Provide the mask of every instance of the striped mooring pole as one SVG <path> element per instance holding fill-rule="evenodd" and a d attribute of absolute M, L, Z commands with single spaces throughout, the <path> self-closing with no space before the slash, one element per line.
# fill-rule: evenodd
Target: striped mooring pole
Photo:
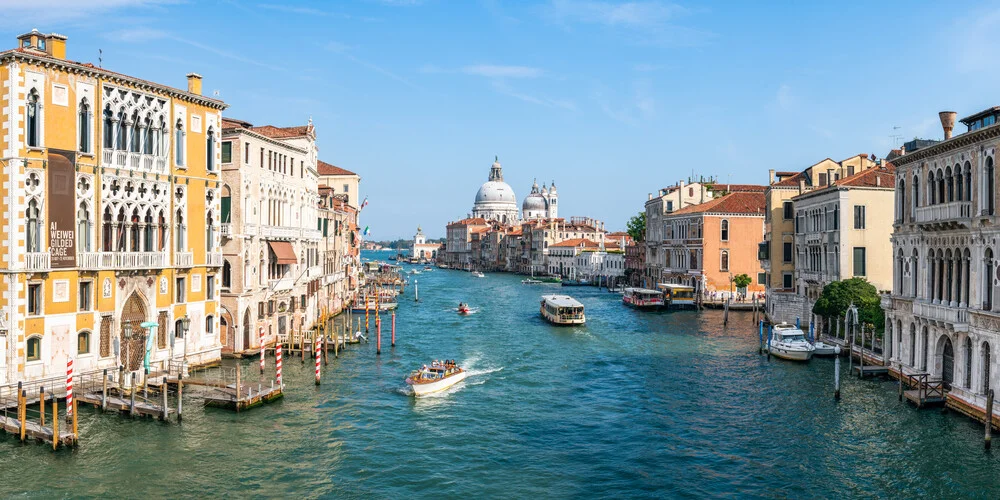
<path fill-rule="evenodd" d="M 370 317 L 369 308 L 369 298 L 366 290 L 365 295 L 365 320 L 366 324 L 365 329 L 365 334 L 369 333 L 369 315 Z"/>
<path fill-rule="evenodd" d="M 259 327 L 260 347 L 260 370 L 263 375 L 265 368 L 265 344 L 264 331 L 263 327 Z"/>
<path fill-rule="evenodd" d="M 317 336 L 314 340 L 315 354 L 315 384 L 320 386 L 321 376 L 320 368 L 321 358 L 321 345 Z"/>
<path fill-rule="evenodd" d="M 66 395 L 67 421 L 71 420 L 73 408 L 73 374 L 74 370 L 73 365 L 73 359 L 70 357 L 67 361 L 66 388 Z M 57 414 L 54 414 L 53 419 L 59 418 Z"/>
<path fill-rule="evenodd" d="M 279 390 L 283 390 L 282 375 L 282 346 L 279 342 L 276 347 L 276 379 L 279 389 Z"/>

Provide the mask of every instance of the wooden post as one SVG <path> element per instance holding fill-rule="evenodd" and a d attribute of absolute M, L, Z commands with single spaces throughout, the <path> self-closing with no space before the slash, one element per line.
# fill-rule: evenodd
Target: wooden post
<path fill-rule="evenodd" d="M 861 330 L 861 345 L 859 359 L 860 357 L 859 366 L 859 379 L 863 379 L 864 375 L 864 357 L 865 337 L 865 333 L 864 326 L 862 323 Z"/>
<path fill-rule="evenodd" d="M 161 421 L 168 421 L 168 408 L 167 385 L 165 381 L 164 382 L 161 389 L 162 409 L 162 414 Z"/>
<path fill-rule="evenodd" d="M 376 350 L 377 355 L 380 355 L 381 347 L 381 338 L 380 319 L 376 318 L 375 322 L 377 338 L 377 352 Z"/>
<path fill-rule="evenodd" d="M 898 383 L 899 381 L 898 394 L 898 398 L 900 402 L 903 401 L 903 366 L 900 360 L 899 366 Z"/>
<path fill-rule="evenodd" d="M 763 320 L 758 323 L 759 325 L 758 333 L 759 337 L 759 345 L 758 354 L 762 354 L 763 352 Z"/>
<path fill-rule="evenodd" d="M 301 322 L 300 325 L 300 355 L 301 361 L 304 365 L 305 359 L 305 337 L 306 333 L 301 331 Z"/>
<path fill-rule="evenodd" d="M 725 310 L 724 311 L 724 326 L 727 326 L 728 322 L 728 317 L 730 300 L 728 297 L 724 305 Z"/>
<path fill-rule="evenodd" d="M 366 291 L 365 293 L 365 325 L 366 323 L 365 330 L 365 334 L 369 333 L 370 316 L 369 309 L 369 299 Z"/>
<path fill-rule="evenodd" d="M 131 374 L 130 395 L 130 406 L 129 413 L 130 417 L 134 418 L 135 414 L 135 374 L 133 373 Z"/>
<path fill-rule="evenodd" d="M 58 409 L 58 400 L 55 398 L 53 398 L 53 448 L 54 452 L 57 448 L 59 443 L 59 426 Z"/>
<path fill-rule="evenodd" d="M 78 400 L 74 399 L 72 403 L 72 416 L 73 414 L 72 423 L 72 432 L 74 439 L 78 439 L 78 419 L 77 421 L 78 415 L 77 408 Z"/>
<path fill-rule="evenodd" d="M 266 355 L 265 346 L 265 342 L 264 331 L 263 327 L 260 327 L 260 362 L 259 361 L 260 369 L 260 373 L 263 375 L 265 371 L 265 353 Z"/>
<path fill-rule="evenodd" d="M 415 302 L 417 302 L 419 301 L 419 297 L 418 284 L 417 280 L 414 281 L 414 286 Z"/>
<path fill-rule="evenodd" d="M 396 314 L 394 309 L 391 315 L 391 347 L 395 347 L 396 331 Z"/>
<path fill-rule="evenodd" d="M 102 411 L 105 411 L 107 407 L 107 396 L 108 380 L 108 376 L 107 369 L 103 369 L 102 392 L 102 396 L 101 407 Z"/>
<path fill-rule="evenodd" d="M 991 446 L 991 435 L 992 421 L 994 397 L 994 393 L 993 389 L 990 389 L 987 394 L 985 422 L 985 440 L 984 444 L 986 450 L 990 450 Z"/>
<path fill-rule="evenodd" d="M 18 388 L 18 399 L 19 425 L 20 439 L 22 443 L 25 441 L 26 435 L 26 390 Z"/>
<path fill-rule="evenodd" d="M 853 368 L 853 352 L 855 341 L 856 327 L 855 329 L 852 324 L 850 328 L 849 351 L 849 373 Z M 846 316 L 845 317 L 845 335 L 848 327 Z"/>
<path fill-rule="evenodd" d="M 183 400 L 182 395 L 183 383 L 182 379 L 183 375 L 183 362 L 178 374 L 177 404 L 177 419 L 179 424 L 182 419 L 182 402 Z"/>
<path fill-rule="evenodd" d="M 839 346 L 835 350 L 837 355 L 835 359 L 835 369 L 834 373 L 835 377 L 835 387 L 834 396 L 835 400 L 840 400 L 840 369 Z"/>
<path fill-rule="evenodd" d="M 241 367 L 237 364 L 236 369 L 235 392 L 237 412 L 239 411 L 239 402 L 241 398 Z"/>
<path fill-rule="evenodd" d="M 40 397 L 39 406 L 40 415 L 39 417 L 40 427 L 45 427 L 45 397 L 44 386 L 40 387 L 39 396 Z M 52 418 L 58 419 L 57 414 Z"/>
<path fill-rule="evenodd" d="M 67 362 L 66 397 L 66 410 L 67 412 L 66 417 L 68 422 L 74 409 L 72 403 L 74 399 L 73 394 L 73 384 L 74 372 L 73 359 L 69 358 Z"/>

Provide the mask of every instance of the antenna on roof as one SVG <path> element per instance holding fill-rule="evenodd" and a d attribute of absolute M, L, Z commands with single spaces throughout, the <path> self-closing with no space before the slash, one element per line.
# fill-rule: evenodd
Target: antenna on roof
<path fill-rule="evenodd" d="M 220 96 L 221 92 L 218 90 L 214 90 L 213 92 L 213 96 L 218 97 Z"/>
<path fill-rule="evenodd" d="M 894 149 L 895 147 L 902 139 L 902 135 L 894 133 L 902 127 L 898 126 L 893 126 L 892 129 L 895 132 L 891 134 L 890 133 L 889 137 L 893 142 Z"/>

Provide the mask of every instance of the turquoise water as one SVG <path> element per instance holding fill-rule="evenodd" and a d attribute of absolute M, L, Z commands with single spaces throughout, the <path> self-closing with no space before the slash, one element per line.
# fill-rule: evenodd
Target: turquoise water
<path fill-rule="evenodd" d="M 449 497 L 747 497 L 780 498 L 864 496 L 893 497 L 934 496 L 996 498 L 1000 495 L 1000 459 L 982 451 L 982 426 L 956 414 L 916 409 L 897 401 L 893 383 L 844 378 L 840 403 L 833 400 L 833 362 L 825 359 L 797 365 L 757 355 L 757 333 L 748 314 L 734 313 L 726 330 L 719 312 L 639 313 L 623 307 L 617 296 L 590 288 L 520 285 L 520 277 L 493 273 L 480 280 L 464 272 L 437 270 L 417 276 L 421 302 L 413 302 L 412 285 L 400 302 L 396 348 L 390 348 L 386 330 L 381 357 L 375 356 L 375 343 L 352 347 L 324 368 L 322 386 L 313 385 L 313 362 L 285 361 L 286 397 L 280 402 L 239 414 L 201 408 L 187 388 L 184 423 L 132 420 L 84 408 L 80 416 L 81 445 L 76 450 L 53 453 L 44 446 L 18 444 L 11 435 L 0 437 L 0 496 L 34 497 L 95 496 L 133 497 L 280 496 L 367 498 L 398 498 L 441 493 Z M 402 380 L 410 370 L 433 359 L 455 358 L 472 372 L 466 381 L 439 396 L 414 401 Z M 586 304 L 587 327 L 557 328 L 545 324 L 536 313 L 540 294 L 567 291 Z M 468 301 L 476 311 L 465 318 L 453 312 L 459 301 Z"/>

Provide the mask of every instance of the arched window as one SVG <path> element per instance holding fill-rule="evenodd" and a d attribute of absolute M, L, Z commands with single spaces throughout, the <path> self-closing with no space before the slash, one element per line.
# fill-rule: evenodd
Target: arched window
<path fill-rule="evenodd" d="M 143 251 L 148 252 L 155 251 L 154 242 L 154 221 L 152 211 L 151 209 L 147 209 L 144 217 L 143 240 Z"/>
<path fill-rule="evenodd" d="M 982 369 L 983 373 L 982 388 L 982 394 L 988 394 L 990 388 L 991 354 L 990 344 L 984 341 L 981 348 L 982 352 Z"/>
<path fill-rule="evenodd" d="M 90 130 L 90 107 L 88 104 L 86 98 L 80 102 L 78 117 L 79 141 L 79 151 L 82 153 L 90 153 L 92 148 L 90 142 L 91 131 Z"/>
<path fill-rule="evenodd" d="M 36 335 L 28 338 L 26 345 L 26 361 L 30 362 L 33 361 L 39 361 L 41 358 L 41 337 Z"/>
<path fill-rule="evenodd" d="M 129 240 L 130 246 L 130 251 L 134 252 L 138 252 L 142 251 L 140 246 L 141 228 L 140 226 L 141 222 L 140 214 L 137 208 L 132 211 L 130 219 L 130 236 Z"/>
<path fill-rule="evenodd" d="M 971 201 L 972 195 L 971 170 L 971 162 L 966 162 L 964 166 L 964 173 L 966 189 L 966 196 L 965 201 Z"/>
<path fill-rule="evenodd" d="M 213 127 L 209 127 L 206 142 L 206 169 L 211 172 L 215 170 L 215 132 Z"/>
<path fill-rule="evenodd" d="M 153 138 L 154 134 L 152 116 L 147 115 L 144 121 L 143 138 L 143 154 L 153 154 Z"/>
<path fill-rule="evenodd" d="M 90 351 L 90 341 L 91 335 L 89 331 L 84 330 L 78 333 L 77 346 L 77 354 L 88 354 Z"/>
<path fill-rule="evenodd" d="M 90 213 L 86 203 L 80 202 L 77 214 L 77 240 L 78 251 L 83 252 L 91 252 L 91 232 L 92 222 Z"/>
<path fill-rule="evenodd" d="M 156 132 L 155 151 L 155 155 L 158 157 L 165 157 L 167 152 L 166 147 L 168 143 L 168 135 L 169 131 L 167 126 L 163 117 L 160 117 L 158 128 Z"/>
<path fill-rule="evenodd" d="M 983 310 L 989 311 L 992 310 L 993 294 L 993 285 L 992 278 L 994 270 L 993 253 L 991 248 L 986 248 L 984 255 L 982 276 L 983 298 Z"/>
<path fill-rule="evenodd" d="M 913 203 L 914 209 L 921 206 L 920 200 L 919 183 L 919 176 L 914 175 L 913 180 L 912 193 L 913 199 Z"/>
<path fill-rule="evenodd" d="M 222 282 L 221 286 L 225 291 L 231 287 L 231 276 L 232 272 L 231 265 L 228 259 L 224 261 L 222 273 Z"/>
<path fill-rule="evenodd" d="M 181 319 L 175 320 L 174 332 L 175 338 L 183 338 L 184 336 L 183 324 Z"/>
<path fill-rule="evenodd" d="M 893 339 L 893 324 L 891 319 L 885 323 L 885 340 L 884 345 L 885 350 L 884 354 L 886 359 L 891 359 L 892 355 Z"/>
<path fill-rule="evenodd" d="M 928 175 L 927 187 L 928 193 L 928 205 L 933 205 L 937 203 L 936 198 L 936 194 L 934 178 L 934 173 L 930 172 Z"/>
<path fill-rule="evenodd" d="M 721 228 L 721 241 L 729 241 L 729 220 L 723 219 L 720 226 Z"/>
<path fill-rule="evenodd" d="M 214 334 L 214 316 L 210 315 L 206 316 L 205 330 L 205 334 L 210 336 Z"/>
<path fill-rule="evenodd" d="M 950 165 L 945 172 L 946 198 L 946 202 L 951 202 L 955 200 L 955 184 L 953 175 Z"/>
<path fill-rule="evenodd" d="M 965 362 L 964 385 L 966 389 L 972 390 L 972 362 L 973 356 L 971 339 L 966 336 L 964 343 L 964 358 Z"/>
<path fill-rule="evenodd" d="M 726 250 L 722 250 L 720 257 L 720 271 L 729 271 L 729 252 Z"/>
<path fill-rule="evenodd" d="M 103 147 L 110 150 L 114 148 L 114 116 L 110 106 L 105 108 L 103 115 Z"/>
<path fill-rule="evenodd" d="M 955 201 L 964 201 L 964 190 L 962 169 L 961 165 L 956 165 L 954 174 L 955 180 Z"/>
<path fill-rule="evenodd" d="M 41 231 L 42 229 L 41 214 L 38 201 L 35 199 L 30 199 L 26 212 L 26 244 L 28 252 L 41 252 Z"/>
<path fill-rule="evenodd" d="M 137 110 L 133 114 L 131 120 L 131 134 L 129 144 L 130 144 L 129 151 L 137 153 L 140 152 L 141 140 L 141 120 Z"/>
<path fill-rule="evenodd" d="M 112 251 L 113 247 L 113 216 L 110 205 L 104 211 L 102 225 L 102 239 L 103 243 L 102 247 L 103 251 L 108 252 Z"/>
<path fill-rule="evenodd" d="M 215 248 L 214 239 L 213 212 L 210 209 L 207 214 L 206 221 L 206 250 L 211 251 Z"/>
<path fill-rule="evenodd" d="M 182 120 L 177 120 L 175 128 L 175 163 L 179 166 L 184 166 L 184 129 Z"/>
<path fill-rule="evenodd" d="M 117 117 L 116 132 L 116 140 L 115 149 L 123 151 L 127 149 L 127 144 L 126 140 L 128 123 L 127 122 L 127 116 L 125 110 L 123 109 L 119 111 Z"/>
<path fill-rule="evenodd" d="M 176 244 L 176 252 L 183 252 L 186 250 L 184 217 L 182 209 L 178 209 L 175 216 L 176 226 L 175 238 Z"/>
<path fill-rule="evenodd" d="M 918 286 L 919 276 L 918 272 L 920 264 L 919 258 L 919 254 L 918 250 L 914 247 L 912 254 L 912 259 L 911 288 L 912 288 L 911 293 L 912 297 L 917 297 L 918 293 Z"/>
<path fill-rule="evenodd" d="M 986 183 L 985 181 L 986 188 L 987 206 L 986 206 L 988 215 L 995 215 L 995 183 L 994 162 L 992 157 L 988 157 L 986 161 Z"/>
<path fill-rule="evenodd" d="M 33 88 L 28 93 L 26 104 L 26 112 L 25 139 L 28 147 L 40 147 L 41 107 L 38 90 Z"/>
<path fill-rule="evenodd" d="M 158 234 L 158 241 L 157 250 L 162 252 L 167 250 L 167 233 L 168 229 L 163 210 L 160 210 L 158 216 L 157 222 Z"/>
<path fill-rule="evenodd" d="M 909 358 L 909 364 L 913 368 L 915 363 L 916 339 L 916 329 L 915 324 L 911 323 L 910 328 Z"/>
<path fill-rule="evenodd" d="M 928 366 L 928 356 L 929 334 L 928 329 L 925 325 L 922 330 L 921 349 L 921 369 L 926 371 Z"/>

